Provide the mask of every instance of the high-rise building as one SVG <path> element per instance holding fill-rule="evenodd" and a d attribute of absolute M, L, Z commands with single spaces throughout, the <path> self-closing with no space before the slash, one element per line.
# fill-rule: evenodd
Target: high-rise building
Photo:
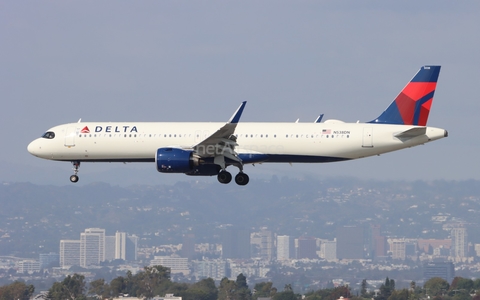
<path fill-rule="evenodd" d="M 115 254 L 116 240 L 116 236 L 105 236 L 105 261 L 111 261 L 115 259 Z"/>
<path fill-rule="evenodd" d="M 336 258 L 336 244 L 337 246 L 336 240 L 332 240 L 334 241 L 322 241 L 321 246 L 321 253 L 323 254 L 323 258 L 327 260 L 335 260 Z"/>
<path fill-rule="evenodd" d="M 364 228 L 361 226 L 346 226 L 337 228 L 336 236 L 337 240 L 337 245 L 336 249 L 337 253 L 337 259 L 364 259 Z"/>
<path fill-rule="evenodd" d="M 127 235 L 126 244 L 126 261 L 136 261 L 137 259 L 138 238 L 138 236 L 134 235 Z"/>
<path fill-rule="evenodd" d="M 127 261 L 135 261 L 137 258 L 137 247 L 138 237 L 134 235 L 132 236 L 128 235 L 124 232 L 116 232 L 115 239 L 115 259 L 121 259 Z"/>
<path fill-rule="evenodd" d="M 297 259 L 314 259 L 318 258 L 318 256 L 316 252 L 317 249 L 316 244 L 316 239 L 313 237 L 309 237 L 303 236 L 298 239 Z"/>
<path fill-rule="evenodd" d="M 437 277 L 441 278 L 445 280 L 449 283 L 451 283 L 455 276 L 454 264 L 451 262 L 430 262 L 424 264 L 424 271 L 423 269 L 424 275 L 424 280 L 427 281 L 432 278 Z"/>
<path fill-rule="evenodd" d="M 115 237 L 115 259 L 119 259 L 126 260 L 126 242 L 127 236 L 125 232 L 116 232 Z"/>
<path fill-rule="evenodd" d="M 60 240 L 60 249 L 59 253 L 60 263 L 60 267 L 65 268 L 71 267 L 72 266 L 76 266 L 80 265 L 80 240 Z"/>
<path fill-rule="evenodd" d="M 451 255 L 456 258 L 460 258 L 467 257 L 468 255 L 468 246 L 467 233 L 466 228 L 462 227 L 456 227 L 458 228 L 453 228 L 451 231 L 452 245 L 452 253 Z"/>
<path fill-rule="evenodd" d="M 235 259 L 248 259 L 251 257 L 250 248 L 250 234 L 249 230 L 245 229 L 240 229 L 229 227 L 224 229 L 222 239 L 222 258 L 224 259 L 228 258 Z"/>
<path fill-rule="evenodd" d="M 195 238 L 194 234 L 189 233 L 191 234 L 185 234 L 183 237 L 182 247 L 181 252 L 181 257 L 188 258 L 189 260 L 195 257 Z"/>
<path fill-rule="evenodd" d="M 89 228 L 84 230 L 86 231 L 80 234 L 80 266 L 85 267 L 96 265 L 105 260 L 105 229 L 95 228 Z"/>
<path fill-rule="evenodd" d="M 392 254 L 392 259 L 394 259 L 405 260 L 406 256 L 406 243 L 405 239 L 391 239 L 389 240 L 390 250 Z"/>
<path fill-rule="evenodd" d="M 282 261 L 292 259 L 296 258 L 295 257 L 295 242 L 293 238 L 289 236 L 285 235 L 280 235 L 278 236 L 277 237 L 277 260 Z"/>
<path fill-rule="evenodd" d="M 262 229 L 260 233 L 261 237 L 261 242 L 260 257 L 265 260 L 270 261 L 273 259 L 274 245 L 273 234 L 270 230 Z"/>
<path fill-rule="evenodd" d="M 370 253 L 370 257 L 374 259 L 381 257 L 385 257 L 387 254 L 387 238 L 381 234 L 381 226 L 377 224 L 375 224 L 370 227 L 370 241 L 371 247 L 368 252 Z"/>

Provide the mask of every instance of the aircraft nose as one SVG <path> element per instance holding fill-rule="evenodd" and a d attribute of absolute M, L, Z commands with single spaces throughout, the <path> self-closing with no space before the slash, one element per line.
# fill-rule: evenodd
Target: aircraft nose
<path fill-rule="evenodd" d="M 29 153 L 35 156 L 38 156 L 40 149 L 41 151 L 41 146 L 37 139 L 28 144 L 28 146 L 27 149 Z"/>

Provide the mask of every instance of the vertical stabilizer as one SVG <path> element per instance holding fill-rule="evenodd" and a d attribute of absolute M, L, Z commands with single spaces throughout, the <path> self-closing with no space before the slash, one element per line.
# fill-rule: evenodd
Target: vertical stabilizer
<path fill-rule="evenodd" d="M 384 112 L 377 118 L 368 123 L 394 124 L 409 125 L 426 126 L 440 70 L 441 66 L 423 66 Z"/>

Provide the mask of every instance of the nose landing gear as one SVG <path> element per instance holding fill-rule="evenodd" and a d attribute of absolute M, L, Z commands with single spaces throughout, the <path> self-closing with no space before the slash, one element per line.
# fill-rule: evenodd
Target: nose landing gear
<path fill-rule="evenodd" d="M 70 176 L 70 180 L 73 184 L 74 183 L 78 182 L 79 178 L 77 174 L 78 174 L 79 169 L 80 165 L 80 161 L 72 161 L 73 166 L 75 167 L 73 169 L 75 174 Z"/>

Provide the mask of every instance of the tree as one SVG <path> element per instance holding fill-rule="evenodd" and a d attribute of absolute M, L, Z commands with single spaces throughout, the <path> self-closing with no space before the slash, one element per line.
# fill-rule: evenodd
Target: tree
<path fill-rule="evenodd" d="M 387 300 L 391 295 L 395 288 L 395 283 L 393 279 L 391 280 L 387 277 L 384 284 L 382 284 L 380 288 L 380 292 L 378 296 L 374 298 L 376 299 L 374 300 Z"/>
<path fill-rule="evenodd" d="M 365 279 L 363 279 L 361 285 L 361 289 L 360 293 L 361 297 L 362 297 L 366 298 L 367 296 L 367 280 Z"/>
<path fill-rule="evenodd" d="M 410 299 L 410 293 L 407 289 L 403 289 L 401 290 L 394 290 L 391 295 L 388 299 L 389 300 L 406 300 Z"/>
<path fill-rule="evenodd" d="M 28 300 L 33 295 L 34 291 L 34 286 L 32 285 L 27 285 L 23 282 L 16 281 L 8 285 L 0 287 L 0 300 L 7 300 L 11 299 Z"/>
<path fill-rule="evenodd" d="M 474 286 L 474 281 L 470 279 L 466 278 L 459 277 L 455 277 L 452 282 L 451 286 L 450 287 L 450 291 L 454 291 L 463 290 L 468 292 L 469 293 L 473 290 Z"/>
<path fill-rule="evenodd" d="M 170 268 L 165 267 L 161 266 L 154 266 L 150 267 L 144 267 L 144 271 L 138 273 L 134 276 L 132 278 L 134 284 L 137 288 L 136 292 L 134 296 L 148 298 L 146 299 L 152 298 L 157 295 L 164 294 L 168 287 L 169 283 L 171 283 L 170 278 Z"/>
<path fill-rule="evenodd" d="M 236 286 L 235 295 L 237 300 L 250 300 L 252 299 L 252 295 L 250 290 L 248 287 L 246 277 L 242 274 L 244 273 L 240 273 L 237 277 L 235 284 Z"/>
<path fill-rule="evenodd" d="M 225 277 L 221 280 L 218 292 L 218 299 L 221 300 L 234 300 L 235 298 L 236 284 L 234 281 L 230 280 L 226 277 Z"/>
<path fill-rule="evenodd" d="M 97 296 L 102 298 L 100 299 L 104 299 L 109 297 L 111 293 L 109 284 L 106 284 L 104 279 L 98 279 L 96 280 L 95 280 L 90 283 L 89 294 L 92 294 Z"/>
<path fill-rule="evenodd" d="M 338 299 L 341 297 L 347 298 L 351 298 L 350 288 L 348 286 L 339 286 L 330 291 L 329 299 L 334 300 Z"/>
<path fill-rule="evenodd" d="M 127 287 L 125 278 L 121 276 L 119 276 L 111 281 L 110 284 L 110 290 L 111 296 L 116 297 L 117 297 L 121 294 L 125 293 Z"/>
<path fill-rule="evenodd" d="M 47 299 L 58 300 L 65 300 L 63 299 L 72 300 L 82 300 L 87 298 L 84 293 L 86 284 L 84 280 L 85 278 L 83 275 L 75 274 L 72 276 L 68 275 L 62 282 L 55 282 L 49 290 L 47 295 Z"/>
<path fill-rule="evenodd" d="M 271 282 L 260 282 L 262 283 L 257 283 L 254 287 L 254 293 L 253 298 L 256 299 L 260 297 L 272 297 L 272 289 L 273 283 Z"/>
<path fill-rule="evenodd" d="M 424 287 L 426 291 L 427 294 L 432 297 L 439 296 L 441 296 L 445 294 L 445 292 L 449 290 L 449 285 L 447 281 L 443 279 L 438 277 L 434 277 L 425 282 Z"/>
<path fill-rule="evenodd" d="M 200 300 L 217 300 L 218 296 L 218 290 L 213 279 L 211 278 L 207 278 L 200 281 L 188 287 L 186 295 L 185 300 L 191 299 Z"/>
<path fill-rule="evenodd" d="M 287 290 L 289 291 L 285 291 L 277 293 L 273 296 L 272 300 L 298 300 L 297 294 L 296 296 L 292 290 Z"/>

